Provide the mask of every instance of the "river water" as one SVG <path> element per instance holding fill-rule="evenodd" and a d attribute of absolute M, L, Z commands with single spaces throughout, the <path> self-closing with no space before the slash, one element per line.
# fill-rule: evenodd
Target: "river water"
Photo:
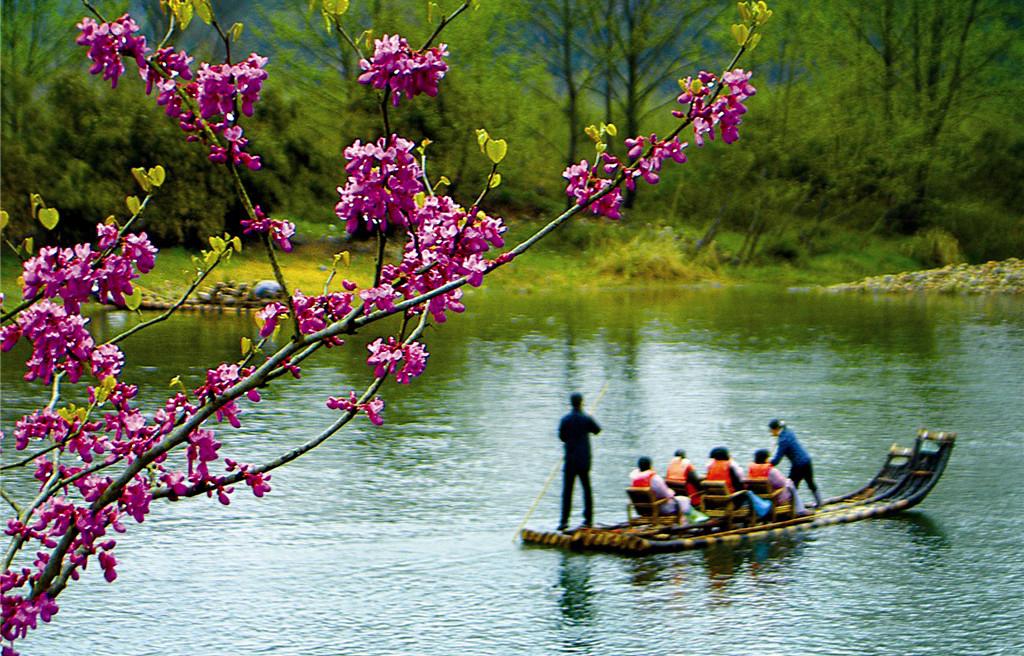
<path fill-rule="evenodd" d="M 150 517 L 118 540 L 119 579 L 108 585 L 94 566 L 62 596 L 60 614 L 23 643 L 23 653 L 44 655 L 339 654 L 1016 654 L 1024 653 L 1024 490 L 1024 301 L 1008 298 L 831 296 L 744 288 L 503 295 L 481 289 L 467 296 L 468 313 L 427 334 L 430 366 L 411 386 L 386 386 L 386 425 L 376 428 L 362 417 L 311 455 L 273 473 L 273 492 L 259 500 L 240 487 L 228 508 L 208 499 L 156 504 Z M 944 477 L 923 504 L 901 516 L 827 528 L 784 540 L 645 558 L 569 553 L 514 544 L 516 528 L 561 455 L 555 429 L 572 390 L 581 390 L 604 431 L 594 442 L 593 482 L 599 523 L 624 520 L 626 476 L 640 454 L 664 465 L 678 447 L 702 464 L 713 445 L 727 445 L 744 464 L 756 448 L 772 446 L 765 424 L 773 417 L 785 417 L 814 457 L 816 476 L 826 496 L 853 490 L 871 478 L 893 441 L 909 445 L 918 427 L 958 431 L 958 443 Z M 323 399 L 366 383 L 364 339 L 308 362 L 301 380 L 274 386 L 257 405 L 245 402 L 242 431 L 218 430 L 223 456 L 258 462 L 304 441 L 334 418 Z M 177 373 L 193 388 L 204 365 L 237 358 L 239 337 L 256 330 L 249 316 L 178 317 L 125 343 L 130 365 L 125 374 L 154 403 Z M 17 352 L 3 362 L 3 428 L 39 400 L 43 390 L 18 384 Z M 558 522 L 559 478 L 538 506 L 529 526 L 552 529 Z M 133 321 L 115 312 L 94 318 L 93 330 L 103 336 Z"/>

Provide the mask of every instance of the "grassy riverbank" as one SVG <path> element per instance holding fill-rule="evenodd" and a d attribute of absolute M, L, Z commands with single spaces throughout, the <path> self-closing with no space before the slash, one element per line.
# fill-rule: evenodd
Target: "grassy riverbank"
<path fill-rule="evenodd" d="M 681 233 L 677 229 L 584 220 L 566 227 L 490 278 L 487 285 L 493 289 L 523 291 L 559 288 L 596 288 L 612 286 L 666 286 L 706 283 L 724 284 L 825 285 L 855 280 L 868 276 L 927 268 L 927 264 L 907 256 L 909 242 L 852 232 L 835 232 L 812 239 L 778 237 L 763 246 L 764 251 L 742 267 L 734 261 L 742 246 L 743 234 L 721 232 L 710 245 L 694 255 L 694 245 L 701 235 Z M 346 249 L 350 255 L 350 266 L 340 265 L 334 288 L 346 277 L 364 286 L 372 282 L 374 243 L 343 243 L 332 230 L 300 228 L 300 234 L 311 235 L 308 243 L 298 245 L 292 253 L 280 255 L 289 285 L 310 294 L 322 290 L 333 254 Z M 193 254 L 179 247 L 161 249 L 155 270 L 139 280 L 143 289 L 164 297 L 174 297 L 194 274 Z M 212 273 L 204 287 L 219 281 L 252 282 L 273 277 L 261 246 L 254 241 Z M 2 262 L 2 288 L 8 299 L 18 297 L 17 280 L 19 273 L 17 259 L 6 254 Z M 514 244 L 527 236 L 540 224 L 518 220 L 510 230 L 508 244 Z M 390 256 L 398 257 L 397 244 Z"/>

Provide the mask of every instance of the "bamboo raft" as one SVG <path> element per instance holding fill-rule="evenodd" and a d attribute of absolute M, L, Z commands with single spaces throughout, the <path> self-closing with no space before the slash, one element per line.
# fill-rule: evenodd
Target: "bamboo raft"
<path fill-rule="evenodd" d="M 920 430 L 912 448 L 891 446 L 881 470 L 863 487 L 847 494 L 827 499 L 812 515 L 768 523 L 757 523 L 727 531 L 716 519 L 692 526 L 674 526 L 628 523 L 607 526 L 583 527 L 569 532 L 522 530 L 519 537 L 526 544 L 582 551 L 602 551 L 638 555 L 673 552 L 702 548 L 717 544 L 736 545 L 792 534 L 817 528 L 888 515 L 908 509 L 923 501 L 942 475 L 955 443 L 956 433 Z"/>

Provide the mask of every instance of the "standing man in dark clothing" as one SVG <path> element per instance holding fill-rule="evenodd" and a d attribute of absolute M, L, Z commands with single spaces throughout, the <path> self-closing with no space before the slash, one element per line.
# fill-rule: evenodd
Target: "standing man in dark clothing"
<path fill-rule="evenodd" d="M 769 424 L 770 433 L 778 438 L 777 450 L 770 462 L 774 467 L 785 457 L 789 458 L 791 465 L 789 476 L 793 483 L 794 491 L 801 481 L 806 480 L 808 487 L 813 493 L 817 506 L 821 507 L 822 501 L 813 477 L 813 469 L 811 457 L 797 439 L 794 431 L 786 425 L 784 421 L 777 419 L 772 419 Z"/>
<path fill-rule="evenodd" d="M 572 410 L 562 418 L 559 428 L 559 438 L 564 444 L 565 453 L 564 458 L 562 506 L 561 519 L 558 530 L 565 530 L 568 525 L 575 479 L 579 477 L 584 493 L 584 526 L 590 526 L 593 522 L 593 505 L 589 474 L 591 462 L 591 454 L 589 434 L 599 434 L 601 429 L 592 417 L 582 411 L 583 399 L 581 393 L 573 393 L 570 397 Z"/>

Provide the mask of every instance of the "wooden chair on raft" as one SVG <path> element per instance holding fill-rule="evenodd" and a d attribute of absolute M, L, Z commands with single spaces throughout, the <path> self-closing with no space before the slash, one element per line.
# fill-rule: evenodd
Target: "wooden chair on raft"
<path fill-rule="evenodd" d="M 629 487 L 625 489 L 630 501 L 627 505 L 627 516 L 629 525 L 651 524 L 656 525 L 675 525 L 683 523 L 683 517 L 677 503 L 675 513 L 663 513 L 661 507 L 673 500 L 669 498 L 658 499 L 650 487 Z"/>
<path fill-rule="evenodd" d="M 686 482 L 666 479 L 665 482 L 674 492 L 675 490 L 677 496 L 690 497 Z M 691 499 L 694 507 L 699 507 L 699 493 L 697 496 L 697 500 Z"/>
<path fill-rule="evenodd" d="M 721 520 L 725 530 L 732 530 L 734 522 L 738 521 L 748 524 L 752 524 L 752 515 L 748 504 L 744 503 L 747 492 L 745 490 L 729 493 L 724 481 L 705 481 L 701 482 L 702 492 L 700 511 L 712 519 Z"/>
<path fill-rule="evenodd" d="M 794 517 L 794 510 L 792 498 L 785 504 L 780 504 L 778 499 L 783 493 L 785 488 L 774 489 L 768 478 L 753 478 L 746 481 L 747 489 L 763 499 L 770 501 L 773 505 L 770 513 L 765 519 L 769 522 L 774 522 L 783 519 L 788 519 Z"/>

